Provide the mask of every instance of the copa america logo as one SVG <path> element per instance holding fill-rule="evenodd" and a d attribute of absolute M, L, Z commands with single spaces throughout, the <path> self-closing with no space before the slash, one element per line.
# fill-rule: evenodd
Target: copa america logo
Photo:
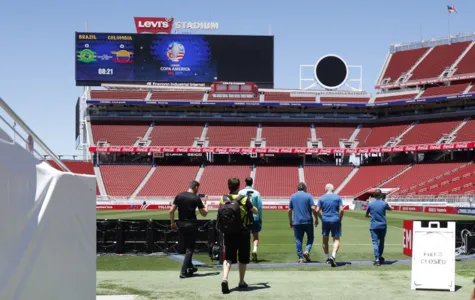
<path fill-rule="evenodd" d="M 173 42 L 168 45 L 167 55 L 168 59 L 172 61 L 173 62 L 178 62 L 182 60 L 185 54 L 185 49 L 183 45 L 181 43 L 177 42 Z"/>

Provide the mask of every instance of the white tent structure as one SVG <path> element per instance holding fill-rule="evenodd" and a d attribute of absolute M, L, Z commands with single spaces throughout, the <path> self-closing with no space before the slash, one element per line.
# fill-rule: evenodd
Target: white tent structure
<path fill-rule="evenodd" d="M 18 131 L 14 128 L 14 139 L 4 129 L 0 128 L 0 243 L 0 299 L 18 300 L 23 299 L 62 299 L 75 300 L 96 299 L 96 185 L 95 176 L 73 174 L 11 109 L 0 97 L 0 105 L 9 117 L 27 134 L 28 138 L 20 137 L 26 144 L 25 148 L 15 141 Z M 59 171 L 37 157 L 38 151 L 33 148 L 36 144 L 66 172 Z"/>

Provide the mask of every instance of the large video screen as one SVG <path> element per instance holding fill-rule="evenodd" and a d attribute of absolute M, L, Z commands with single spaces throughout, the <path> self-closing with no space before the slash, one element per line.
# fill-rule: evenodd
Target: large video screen
<path fill-rule="evenodd" d="M 103 83 L 200 83 L 208 85 L 216 81 L 254 82 L 263 87 L 273 87 L 274 47 L 274 40 L 272 36 L 237 36 L 227 35 L 137 34 L 89 33 L 76 33 L 76 82 L 77 86 L 92 85 L 99 85 Z"/>

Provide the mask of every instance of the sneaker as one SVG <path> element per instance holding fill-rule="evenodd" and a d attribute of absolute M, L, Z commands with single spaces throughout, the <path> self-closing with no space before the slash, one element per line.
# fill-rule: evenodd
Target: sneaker
<path fill-rule="evenodd" d="M 252 252 L 252 261 L 257 262 L 257 253 L 256 252 Z"/>
<path fill-rule="evenodd" d="M 375 260 L 373 264 L 375 266 L 380 266 L 380 261 L 379 260 Z"/>
<path fill-rule="evenodd" d="M 379 264 L 384 264 L 385 262 L 385 261 L 384 257 L 380 257 L 379 262 L 381 263 Z"/>
<path fill-rule="evenodd" d="M 244 282 L 239 283 L 238 288 L 243 289 L 244 289 L 248 287 L 248 284 L 247 283 L 243 281 Z"/>
<path fill-rule="evenodd" d="M 230 292 L 229 288 L 228 283 L 227 281 L 223 280 L 221 284 L 222 292 L 224 294 L 229 294 Z"/>
<path fill-rule="evenodd" d="M 181 273 L 179 277 L 183 279 L 186 278 L 192 277 L 192 274 L 188 273 Z"/>
<path fill-rule="evenodd" d="M 307 262 L 311 262 L 310 256 L 308 252 L 305 252 L 303 255 L 305 259 Z"/>
<path fill-rule="evenodd" d="M 332 267 L 336 267 L 337 266 L 336 261 L 334 257 L 330 257 L 330 259 L 329 257 L 330 263 Z"/>
<path fill-rule="evenodd" d="M 331 261 L 329 257 L 326 261 L 327 264 L 331 264 Z"/>
<path fill-rule="evenodd" d="M 304 260 L 303 259 L 299 259 L 298 261 L 299 265 L 300 263 L 304 263 Z"/>

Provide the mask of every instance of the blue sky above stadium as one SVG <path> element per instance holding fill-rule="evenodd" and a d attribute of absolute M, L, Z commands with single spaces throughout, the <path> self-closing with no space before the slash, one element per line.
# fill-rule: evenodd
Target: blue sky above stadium
<path fill-rule="evenodd" d="M 372 93 L 374 83 L 388 52 L 389 44 L 415 41 L 448 35 L 448 16 L 447 5 L 454 4 L 459 13 L 450 15 L 450 29 L 452 34 L 475 32 L 475 1 L 408 0 L 390 1 L 285 1 L 278 5 L 269 1 L 218 1 L 214 0 L 192 1 L 188 0 L 171 2 L 142 0 L 137 2 L 117 0 L 112 2 L 86 0 L 78 2 L 52 0 L 38 1 L 0 1 L 0 35 L 2 46 L 0 50 L 0 94 L 57 154 L 76 154 L 74 136 L 75 108 L 77 97 L 81 95 L 82 88 L 74 86 L 74 31 L 84 31 L 85 19 L 89 22 L 89 31 L 135 33 L 134 16 L 157 17 L 173 17 L 177 20 L 210 21 L 220 22 L 219 34 L 269 34 L 269 24 L 275 37 L 275 87 L 299 88 L 299 64 L 313 64 L 320 56 L 330 53 L 338 54 L 350 64 L 363 65 L 363 89 Z"/>

